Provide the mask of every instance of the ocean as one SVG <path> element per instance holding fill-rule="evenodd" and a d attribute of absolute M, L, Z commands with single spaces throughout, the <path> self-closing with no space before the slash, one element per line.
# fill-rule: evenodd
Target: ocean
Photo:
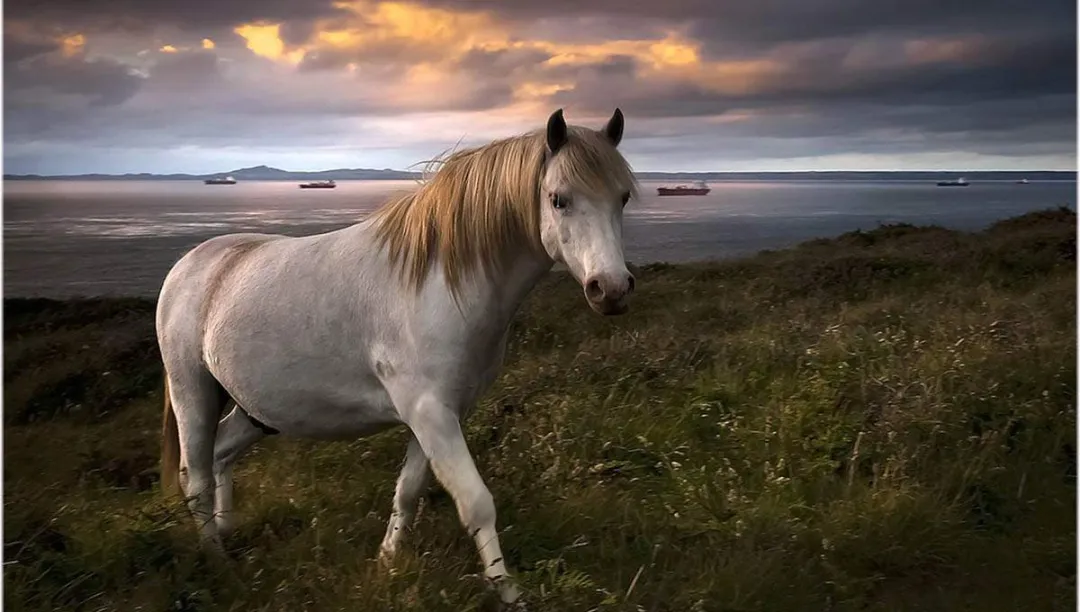
<path fill-rule="evenodd" d="M 301 190 L 295 182 L 244 182 L 229 186 L 208 186 L 196 181 L 4 181 L 3 289 L 5 297 L 154 296 L 171 265 L 187 250 L 209 237 L 229 232 L 252 231 L 304 235 L 340 228 L 362 219 L 394 192 L 414 188 L 413 181 L 340 181 L 336 189 Z M 623 227 L 626 258 L 632 263 L 704 261 L 738 257 L 859 229 L 868 230 L 887 223 L 933 224 L 961 230 L 977 230 L 1005 218 L 1040 209 L 1065 206 L 1076 210 L 1076 181 L 1033 182 L 1023 185 L 1010 182 L 974 182 L 967 188 L 942 188 L 929 181 L 769 181 L 713 182 L 707 196 L 657 197 L 655 181 L 643 181 L 641 198 L 628 204 Z"/>

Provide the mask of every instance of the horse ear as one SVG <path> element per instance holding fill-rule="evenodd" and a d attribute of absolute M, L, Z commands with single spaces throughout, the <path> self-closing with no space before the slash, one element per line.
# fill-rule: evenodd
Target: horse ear
<path fill-rule="evenodd" d="M 547 125 L 546 138 L 549 151 L 553 154 L 567 142 L 567 127 L 563 115 L 563 110 L 559 109 L 550 116 Z"/>
<path fill-rule="evenodd" d="M 624 116 L 620 109 L 616 108 L 613 115 L 609 120 L 603 129 L 604 135 L 612 142 L 613 146 L 618 146 L 622 139 L 624 128 Z"/>

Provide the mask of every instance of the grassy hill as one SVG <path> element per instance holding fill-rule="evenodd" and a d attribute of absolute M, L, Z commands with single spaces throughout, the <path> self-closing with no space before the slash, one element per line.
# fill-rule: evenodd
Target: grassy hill
<path fill-rule="evenodd" d="M 533 610 L 783 611 L 788 610 L 1068 610 L 1075 603 L 1076 409 L 1076 215 L 1058 210 L 1025 215 L 972 235 L 931 227 L 889 226 L 722 264 L 643 267 L 630 314 L 609 320 L 592 314 L 572 280 L 555 273 L 532 295 L 517 320 L 505 372 L 468 422 L 468 441 L 497 504 L 503 547 Z M 237 464 L 239 532 L 227 542 L 229 562 L 203 559 L 185 511 L 156 490 L 162 377 L 153 334 L 152 302 L 134 300 L 4 301 L 4 605 L 8 610 L 474 610 L 489 604 L 474 547 L 458 524 L 452 501 L 436 488 L 427 496 L 396 572 L 381 572 L 373 559 L 384 529 L 405 444 L 401 430 L 346 444 L 269 438 Z"/>

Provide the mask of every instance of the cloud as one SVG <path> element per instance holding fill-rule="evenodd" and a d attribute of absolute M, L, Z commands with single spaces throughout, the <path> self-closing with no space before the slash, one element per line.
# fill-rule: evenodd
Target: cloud
<path fill-rule="evenodd" d="M 40 21 L 81 28 L 92 25 L 107 29 L 123 28 L 139 30 L 164 26 L 176 26 L 189 29 L 226 28 L 242 23 L 257 21 L 300 21 L 340 13 L 334 0 L 188 0 L 179 3 L 165 0 L 51 0 L 44 2 L 37 0 L 8 0 L 5 4 L 5 19 Z"/>
<path fill-rule="evenodd" d="M 987 0 L 975 11 L 957 0 L 916 0 L 870 3 L 853 0 L 627 0 L 615 1 L 437 0 L 392 3 L 375 0 L 246 0 L 182 5 L 161 0 L 94 0 L 92 9 L 74 0 L 8 2 L 5 27 L 6 144 L 13 160 L 45 159 L 47 149 L 146 147 L 265 151 L 366 151 L 395 156 L 380 138 L 390 138 L 421 158 L 452 145 L 539 127 L 553 109 L 565 106 L 570 121 L 599 126 L 617 105 L 628 115 L 626 148 L 651 164 L 684 159 L 697 163 L 772 162 L 783 159 L 848 159 L 858 155 L 922 157 L 948 151 L 965 160 L 994 156 L 1075 159 L 1075 5 L 1061 0 Z"/>
<path fill-rule="evenodd" d="M 112 59 L 91 57 L 82 50 L 82 36 L 69 36 L 58 39 L 28 39 L 5 41 L 5 45 L 14 52 L 5 56 L 4 85 L 5 89 L 5 111 L 61 105 L 79 102 L 89 107 L 120 105 L 137 91 L 140 80 L 127 65 Z"/>
<path fill-rule="evenodd" d="M 1075 91 L 1075 59 L 1071 45 L 1033 39 L 922 39 L 906 40 L 857 40 L 785 46 L 751 60 L 693 62 L 685 68 L 685 76 L 647 70 L 636 57 L 631 79 L 626 68 L 612 73 L 594 72 L 578 81 L 576 86 L 553 95 L 553 102 L 599 113 L 616 98 L 628 114 L 649 117 L 697 117 L 718 115 L 732 110 L 794 107 L 811 108 L 817 113 L 848 118 L 848 106 L 880 101 L 894 107 L 933 106 L 940 111 L 966 117 L 969 106 L 997 100 L 1029 100 L 1048 95 L 1067 95 Z M 859 129 L 859 124 L 851 120 L 847 129 Z"/>

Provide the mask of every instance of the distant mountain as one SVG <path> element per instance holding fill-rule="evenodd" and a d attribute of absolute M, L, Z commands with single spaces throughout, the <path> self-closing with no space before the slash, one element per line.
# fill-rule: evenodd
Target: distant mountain
<path fill-rule="evenodd" d="M 1076 181 L 1077 173 L 1073 171 L 830 171 L 820 172 L 808 171 L 804 172 L 639 172 L 635 175 L 641 180 L 688 181 L 698 180 L 717 181 L 891 181 L 939 181 L 963 176 L 970 181 L 1014 181 L 1024 178 L 1033 181 Z M 385 169 L 346 168 L 317 171 L 289 171 L 261 165 L 227 172 L 202 175 L 184 174 L 154 174 L 146 173 L 117 175 L 93 174 L 47 176 L 39 175 L 4 175 L 3 180 L 201 180 L 232 175 L 237 181 L 281 181 L 332 180 L 407 180 L 420 178 L 422 173 Z"/>
<path fill-rule="evenodd" d="M 169 174 L 131 173 L 119 175 L 107 174 L 53 175 L 4 175 L 4 180 L 166 180 L 174 181 L 183 180 L 201 181 L 210 178 L 232 176 L 238 181 L 298 181 L 327 179 L 342 180 L 405 180 L 421 178 L 421 174 L 417 172 L 409 172 L 390 169 L 370 169 L 362 168 L 315 171 L 290 171 L 262 165 L 254 167 L 243 168 L 225 172 L 201 175 L 189 174 Z"/>
<path fill-rule="evenodd" d="M 266 180 L 396 180 L 416 179 L 421 177 L 420 172 L 410 172 L 387 169 L 346 168 L 317 171 L 288 171 L 261 165 L 253 167 L 240 169 L 222 174 L 234 176 L 238 181 L 245 180 L 253 181 Z"/>

